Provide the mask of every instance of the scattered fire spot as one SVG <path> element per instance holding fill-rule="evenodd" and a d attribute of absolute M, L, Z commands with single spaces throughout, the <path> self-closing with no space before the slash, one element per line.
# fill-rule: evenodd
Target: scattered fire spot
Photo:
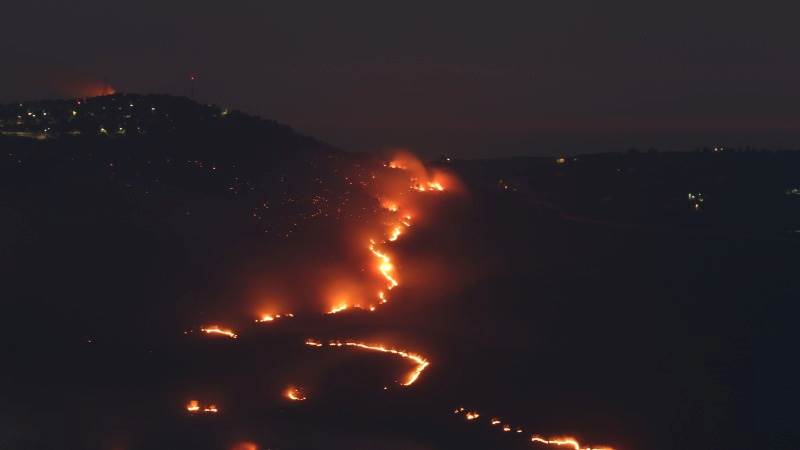
<path fill-rule="evenodd" d="M 565 446 L 570 447 L 574 450 L 613 450 L 612 448 L 606 447 L 581 447 L 580 443 L 575 438 L 569 437 L 563 437 L 546 439 L 538 435 L 534 435 L 530 438 L 530 442 L 553 446 Z M 468 411 L 463 407 L 458 407 L 452 412 L 457 415 L 463 415 L 467 421 L 473 421 L 479 418 L 480 414 L 476 411 Z M 515 429 L 509 424 L 504 424 L 499 428 L 504 432 L 508 433 L 513 430 L 518 434 L 522 434 L 524 429 L 520 428 Z M 499 418 L 494 417 L 489 420 L 489 424 L 494 427 L 499 425 L 503 422 Z"/>

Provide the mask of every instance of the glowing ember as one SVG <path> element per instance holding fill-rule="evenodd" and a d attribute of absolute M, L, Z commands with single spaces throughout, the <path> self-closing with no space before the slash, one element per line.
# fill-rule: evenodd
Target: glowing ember
<path fill-rule="evenodd" d="M 200 410 L 199 402 L 195 400 L 191 400 L 186 406 L 186 410 L 190 412 L 195 412 Z"/>
<path fill-rule="evenodd" d="M 511 427 L 508 425 L 504 425 L 502 429 L 504 433 L 505 432 L 509 432 L 511 431 Z"/>
<path fill-rule="evenodd" d="M 367 350 L 393 354 L 412 361 L 416 363 L 416 367 L 406 377 L 405 381 L 400 384 L 405 386 L 409 386 L 417 381 L 423 371 L 430 365 L 429 361 L 420 355 L 390 348 L 380 345 L 371 345 L 358 342 L 351 342 L 331 341 L 327 344 L 332 347 L 339 347 L 346 346 L 359 348 Z M 318 347 L 323 346 L 317 341 L 309 339 L 306 342 L 307 345 Z"/>
<path fill-rule="evenodd" d="M 480 414 L 476 412 L 467 412 L 465 416 L 467 420 L 471 421 L 476 419 L 480 417 Z"/>
<path fill-rule="evenodd" d="M 284 393 L 285 397 L 293 401 L 302 401 L 307 400 L 305 396 L 297 387 L 289 386 Z"/>
<path fill-rule="evenodd" d="M 201 328 L 201 332 L 202 331 L 207 334 L 216 334 L 223 335 L 229 337 L 233 339 L 237 339 L 238 337 L 232 330 L 220 328 L 220 327 L 215 325 L 210 327 Z"/>
<path fill-rule="evenodd" d="M 496 418 L 492 418 L 490 422 L 493 426 L 501 423 L 501 420 Z"/>
<path fill-rule="evenodd" d="M 247 441 L 243 441 L 245 442 L 240 442 L 233 445 L 230 450 L 258 450 L 258 448 L 257 444 Z"/>

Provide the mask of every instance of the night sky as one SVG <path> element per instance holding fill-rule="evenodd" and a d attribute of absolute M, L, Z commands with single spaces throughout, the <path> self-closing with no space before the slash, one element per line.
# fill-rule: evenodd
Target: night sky
<path fill-rule="evenodd" d="M 682 2 L 594 1 L 491 3 L 407 1 L 395 2 L 139 1 L 135 2 L 31 0 L 4 4 L 0 47 L 5 63 L 0 71 L 0 101 L 83 95 L 107 77 L 116 89 L 123 92 L 190 94 L 189 74 L 199 74 L 194 96 L 199 100 L 234 107 L 287 123 L 304 132 L 350 150 L 372 150 L 400 145 L 431 156 L 446 153 L 461 156 L 547 155 L 654 147 L 681 149 L 717 145 L 795 148 L 800 136 L 800 87 L 798 3 L 786 1 L 749 2 L 725 1 Z"/>

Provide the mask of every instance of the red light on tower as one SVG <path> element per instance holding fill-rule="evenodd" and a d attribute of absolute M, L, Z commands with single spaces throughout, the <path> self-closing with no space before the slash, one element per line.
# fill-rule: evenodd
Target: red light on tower
<path fill-rule="evenodd" d="M 195 95 L 195 86 L 197 79 L 197 75 L 195 74 L 191 74 L 189 75 L 190 87 L 189 97 L 194 99 Z"/>

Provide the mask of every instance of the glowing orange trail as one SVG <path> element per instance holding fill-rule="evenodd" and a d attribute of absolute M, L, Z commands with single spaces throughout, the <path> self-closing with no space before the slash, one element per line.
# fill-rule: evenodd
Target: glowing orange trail
<path fill-rule="evenodd" d="M 279 314 L 272 316 L 274 315 L 266 314 L 262 315 L 261 318 L 255 320 L 255 322 L 259 323 L 272 322 L 278 319 L 285 318 L 293 318 L 295 314 L 289 313 L 285 313 L 287 314 Z"/>
<path fill-rule="evenodd" d="M 284 396 L 290 400 L 295 401 L 302 401 L 306 400 L 306 396 L 297 388 L 293 386 L 289 386 L 284 393 Z"/>
<path fill-rule="evenodd" d="M 395 268 L 390 256 L 378 247 L 384 244 L 397 241 L 404 231 L 404 227 L 409 228 L 411 224 L 411 216 L 404 213 L 386 232 L 383 240 L 369 239 L 368 250 L 377 258 L 377 268 L 387 283 L 386 288 L 378 292 L 379 305 L 387 303 L 387 292 L 398 286 L 399 283 Z M 432 180 L 426 175 L 427 182 L 416 178 L 410 178 L 410 189 L 422 192 L 431 191 L 445 191 L 444 186 L 440 183 Z M 339 303 L 328 310 L 326 314 L 336 314 L 354 308 L 375 311 L 377 306 L 373 304 L 365 307 L 359 304 Z M 383 198 L 380 201 L 380 206 L 391 213 L 400 214 L 400 205 L 394 200 Z M 384 165 L 394 169 L 408 170 L 408 166 L 399 161 L 395 160 Z"/>
<path fill-rule="evenodd" d="M 406 377 L 405 381 L 400 384 L 405 386 L 409 386 L 418 380 L 423 371 L 431 364 L 427 359 L 420 355 L 390 348 L 382 345 L 372 345 L 359 342 L 343 341 L 331 341 L 327 344 L 332 347 L 337 347 L 346 346 L 359 348 L 367 350 L 393 354 L 412 361 L 416 363 L 416 367 Z M 308 338 L 306 345 L 317 347 L 321 347 L 323 345 L 318 341 Z"/>
<path fill-rule="evenodd" d="M 349 309 L 350 307 L 349 305 L 345 304 L 341 304 L 334 307 L 326 313 L 329 314 L 335 314 Z"/>
<path fill-rule="evenodd" d="M 607 447 L 599 447 L 593 448 L 589 447 L 583 448 L 576 439 L 569 437 L 546 439 L 536 435 L 531 437 L 531 442 L 536 442 L 549 445 L 562 446 L 566 446 L 571 447 L 575 450 L 614 450 Z"/>
<path fill-rule="evenodd" d="M 398 238 L 402 233 L 402 229 L 400 226 L 397 226 L 393 227 L 388 238 L 389 241 L 392 242 L 396 241 Z"/>
<path fill-rule="evenodd" d="M 399 283 L 393 274 L 395 269 L 390 257 L 376 248 L 377 244 L 374 240 L 371 239 L 369 249 L 380 261 L 378 268 L 381 273 L 388 283 L 387 290 L 390 290 L 399 285 Z"/>
<path fill-rule="evenodd" d="M 214 325 L 200 329 L 205 333 L 208 334 L 218 334 L 227 336 L 233 339 L 237 339 L 238 337 L 233 330 L 220 328 L 219 326 Z"/>
<path fill-rule="evenodd" d="M 555 446 L 565 446 L 570 447 L 574 450 L 614 450 L 609 447 L 581 447 L 579 442 L 575 438 L 569 437 L 563 437 L 546 439 L 538 435 L 533 435 L 530 440 L 531 442 Z M 469 421 L 473 421 L 481 416 L 477 411 L 467 411 L 464 407 L 459 407 L 452 412 L 457 415 L 464 414 L 465 419 Z M 497 426 L 503 422 L 498 418 L 493 416 L 488 423 L 492 426 Z M 513 427 L 509 424 L 503 424 L 500 429 L 504 432 L 511 432 Z M 515 432 L 519 434 L 523 432 L 522 428 L 516 428 Z"/>

